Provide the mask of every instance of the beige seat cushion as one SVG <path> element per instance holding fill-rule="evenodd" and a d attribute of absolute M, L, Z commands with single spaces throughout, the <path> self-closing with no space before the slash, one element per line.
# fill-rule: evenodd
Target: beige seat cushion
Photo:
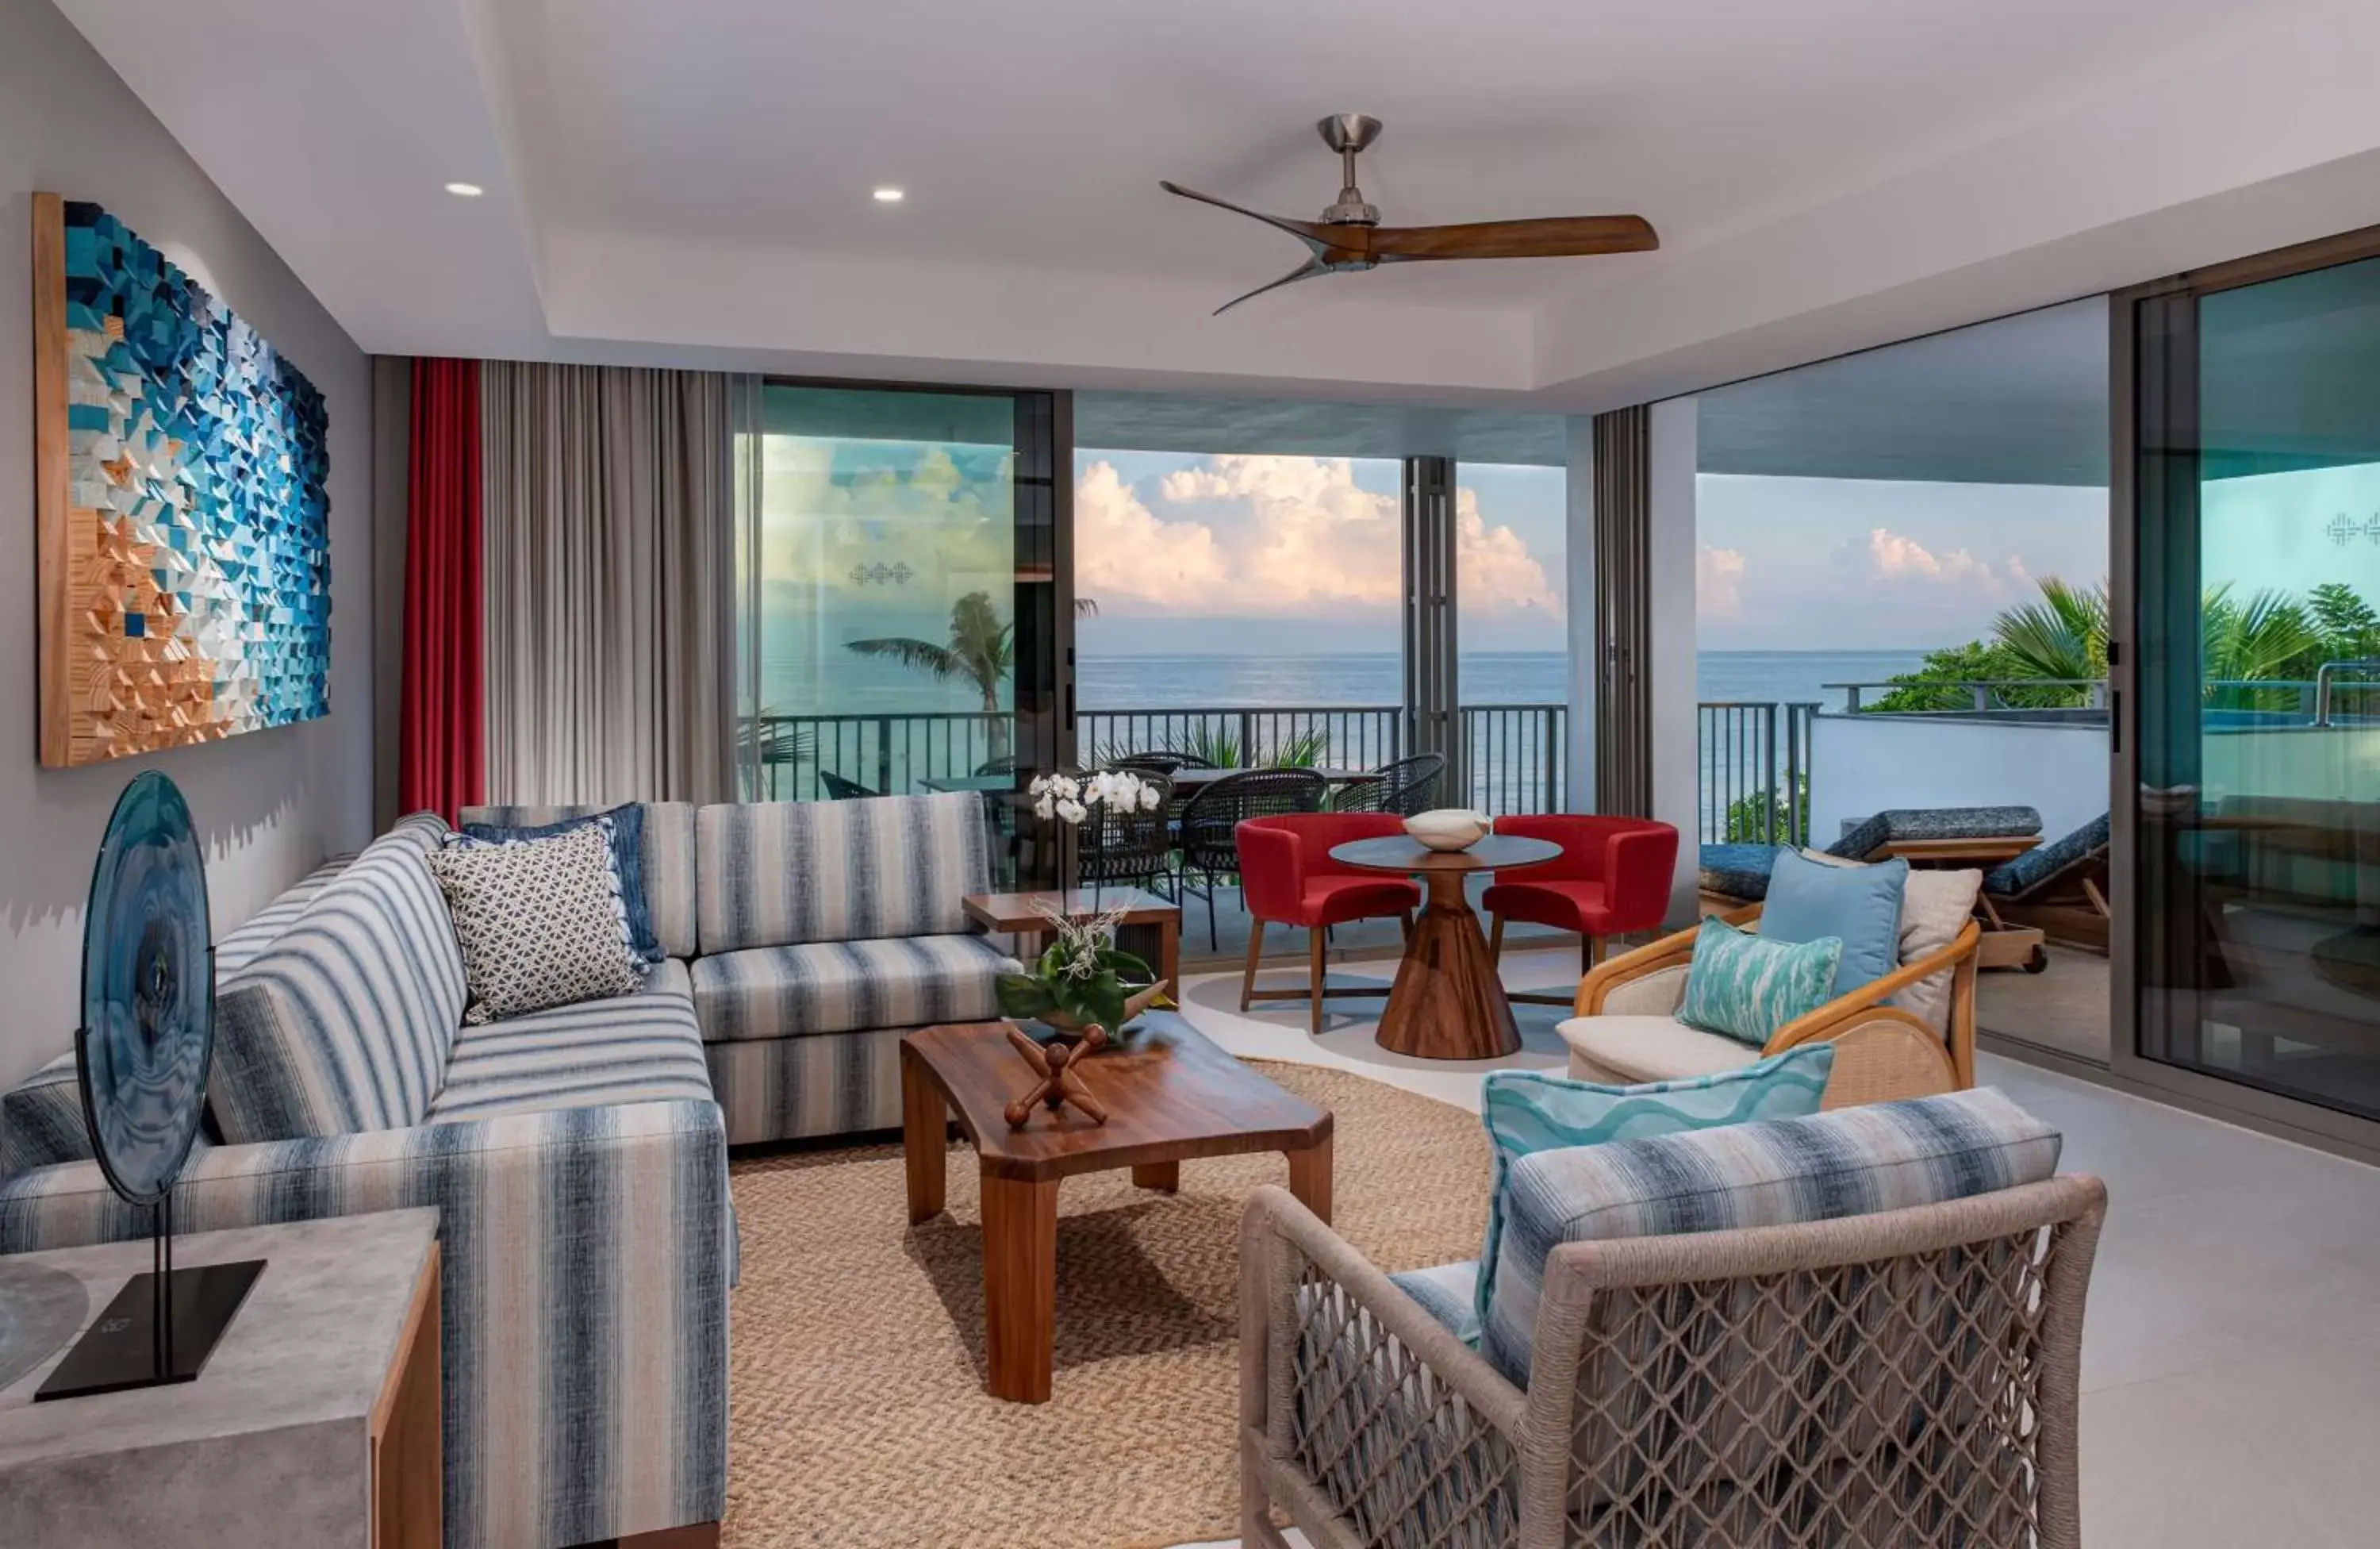
<path fill-rule="evenodd" d="M 1607 1084 L 1625 1085 L 1703 1076 L 1745 1067 L 1763 1057 L 1759 1047 L 1690 1027 L 1670 1017 L 1651 1015 L 1607 1015 L 1566 1019 L 1557 1029 L 1571 1050 L 1570 1074 L 1573 1079 Z"/>

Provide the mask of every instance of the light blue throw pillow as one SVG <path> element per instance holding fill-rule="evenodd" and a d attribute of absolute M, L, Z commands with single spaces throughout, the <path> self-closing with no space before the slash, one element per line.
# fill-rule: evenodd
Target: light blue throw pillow
<path fill-rule="evenodd" d="M 1476 1275 L 1474 1312 L 1484 1320 L 1502 1231 L 1504 1195 L 1512 1164 L 1520 1157 L 1547 1150 L 1645 1138 L 1766 1119 L 1805 1116 L 1818 1111 L 1836 1054 L 1831 1043 L 1818 1042 L 1734 1069 L 1701 1077 L 1623 1087 L 1593 1084 L 1537 1071 L 1494 1071 L 1483 1078 L 1481 1116 L 1494 1153 L 1488 1219 Z M 1475 1323 L 1456 1332 L 1475 1332 Z"/>
<path fill-rule="evenodd" d="M 1760 1047 L 1782 1026 L 1831 1000 L 1843 943 L 1831 935 L 1810 943 L 1788 944 L 1742 931 L 1714 916 L 1703 919 L 1692 955 L 1678 1021 Z"/>
<path fill-rule="evenodd" d="M 1791 944 L 1812 943 L 1831 935 L 1843 943 L 1832 994 L 1840 996 L 1886 976 L 1899 967 L 1899 935 L 1909 862 L 1900 859 L 1856 866 L 1830 866 L 1811 860 L 1788 848 L 1777 853 L 1759 924 L 1762 939 Z"/>

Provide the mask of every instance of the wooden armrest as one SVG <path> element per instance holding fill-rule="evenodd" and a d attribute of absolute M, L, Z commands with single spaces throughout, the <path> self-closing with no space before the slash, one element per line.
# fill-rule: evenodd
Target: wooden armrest
<path fill-rule="evenodd" d="M 1864 1011 L 1878 1007 L 1883 1001 L 1917 982 L 1954 967 L 1973 955 L 1980 945 L 1981 927 L 1971 919 L 1949 946 L 1897 968 L 1890 973 L 1831 1001 L 1784 1025 L 1769 1041 L 1765 1053 L 1779 1053 Z"/>
<path fill-rule="evenodd" d="M 1666 968 L 1688 962 L 1702 922 L 1600 963 L 1582 981 L 1573 1007 L 1575 1016 L 1588 1016 L 1599 1013 L 1604 994 L 1611 988 Z M 1756 921 L 1763 906 L 1757 902 L 1715 916 L 1727 923 L 1739 926 Z"/>

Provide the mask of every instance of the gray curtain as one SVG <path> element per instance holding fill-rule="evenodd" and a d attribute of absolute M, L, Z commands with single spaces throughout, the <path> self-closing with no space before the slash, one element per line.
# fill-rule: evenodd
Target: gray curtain
<path fill-rule="evenodd" d="M 494 803 L 614 803 L 632 799 L 723 800 L 733 795 L 735 558 L 730 377 L 723 373 L 489 361 L 482 375 L 488 797 Z"/>

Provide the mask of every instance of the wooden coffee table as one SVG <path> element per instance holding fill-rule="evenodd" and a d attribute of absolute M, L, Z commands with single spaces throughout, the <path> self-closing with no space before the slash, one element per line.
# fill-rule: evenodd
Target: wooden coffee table
<path fill-rule="evenodd" d="M 1331 1211 L 1332 1116 L 1230 1056 L 1176 1016 L 1160 1012 L 1123 1046 L 1093 1055 L 1077 1068 L 1111 1116 L 1099 1126 L 1071 1107 L 1056 1115 L 1038 1107 L 1023 1129 L 1010 1129 L 1002 1110 L 1035 1079 L 998 1022 L 933 1026 L 905 1036 L 901 1044 L 905 1154 L 910 1222 L 923 1223 L 944 1209 L 948 1116 L 953 1115 L 979 1158 L 989 1391 L 1001 1399 L 1045 1403 L 1050 1395 L 1058 1184 L 1069 1175 L 1129 1167 L 1136 1186 L 1168 1191 L 1178 1188 L 1181 1161 L 1272 1151 L 1286 1153 L 1291 1191 L 1326 1222 Z"/>

